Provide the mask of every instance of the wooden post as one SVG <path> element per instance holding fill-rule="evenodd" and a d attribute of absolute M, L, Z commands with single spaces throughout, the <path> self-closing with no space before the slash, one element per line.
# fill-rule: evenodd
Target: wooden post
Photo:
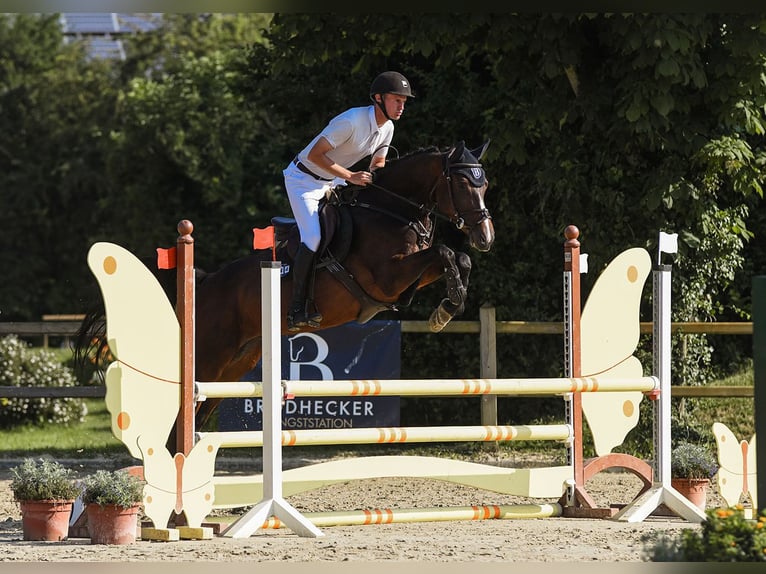
<path fill-rule="evenodd" d="M 752 283 L 753 350 L 754 368 L 754 396 L 755 436 L 761 437 L 756 444 L 756 486 L 758 509 L 753 508 L 754 515 L 766 510 L 766 276 L 754 276 Z"/>
<path fill-rule="evenodd" d="M 581 324 L 580 257 L 579 229 L 573 225 L 568 225 L 564 231 L 565 238 L 564 247 L 564 320 L 565 326 L 564 349 L 565 377 L 581 377 Z M 582 428 L 583 422 L 581 392 L 572 393 L 567 405 L 567 422 L 572 425 L 573 441 L 568 450 L 568 462 L 573 466 L 574 484 L 566 495 L 565 505 L 569 511 L 577 507 L 596 509 L 595 501 L 589 496 L 584 487 L 585 479 L 582 442 L 583 438 Z"/>
<path fill-rule="evenodd" d="M 181 347 L 180 351 L 181 363 L 181 406 L 176 423 L 176 451 L 188 456 L 194 444 L 194 425 L 195 407 L 194 392 L 195 376 L 194 351 L 195 329 L 194 325 L 195 293 L 194 270 L 194 240 L 191 235 L 193 231 L 193 224 L 188 220 L 181 220 L 177 226 L 179 235 L 177 239 L 177 290 L 176 313 L 181 329 Z"/>
<path fill-rule="evenodd" d="M 565 377 L 581 377 L 580 326 L 581 307 L 580 282 L 580 256 L 579 229 L 573 225 L 568 225 L 564 231 L 565 240 L 564 247 L 564 316 L 565 329 L 564 351 Z M 573 427 L 574 441 L 569 450 L 569 462 L 573 465 L 575 485 L 574 497 L 568 501 L 571 506 L 576 504 L 576 489 L 584 484 L 584 477 L 581 442 L 582 438 L 582 422 L 581 399 L 580 393 L 573 393 L 569 401 L 568 422 Z"/>
<path fill-rule="evenodd" d="M 489 304 L 484 304 L 480 309 L 480 350 L 481 356 L 480 375 L 481 379 L 497 379 L 496 343 L 496 318 L 495 307 Z M 481 396 L 481 424 L 485 426 L 493 426 L 498 425 L 497 394 Z M 497 442 L 486 442 L 481 445 L 486 450 L 497 450 L 498 446 Z"/>

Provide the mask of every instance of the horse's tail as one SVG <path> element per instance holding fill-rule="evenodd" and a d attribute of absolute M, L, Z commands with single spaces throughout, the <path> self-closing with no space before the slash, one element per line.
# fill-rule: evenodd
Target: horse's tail
<path fill-rule="evenodd" d="M 103 384 L 104 380 L 104 371 L 102 367 L 108 362 L 109 349 L 106 337 L 106 325 L 103 301 L 99 300 L 92 302 L 74 337 L 73 354 L 73 362 L 75 373 L 78 379 L 88 382 L 97 382 Z"/>
<path fill-rule="evenodd" d="M 104 383 L 105 368 L 114 360 L 110 353 L 106 335 L 106 317 L 103 299 L 99 296 L 96 300 L 92 301 L 74 337 L 73 356 L 73 363 L 76 376 L 82 381 Z M 168 298 L 172 306 L 175 306 L 177 294 L 176 285 L 176 269 L 157 269 L 155 258 L 144 257 L 140 259 L 157 279 Z M 197 283 L 207 274 L 203 271 L 195 269 Z"/>

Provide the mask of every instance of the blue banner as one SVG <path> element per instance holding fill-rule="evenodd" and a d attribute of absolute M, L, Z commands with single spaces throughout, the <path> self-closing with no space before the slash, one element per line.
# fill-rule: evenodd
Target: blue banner
<path fill-rule="evenodd" d="M 353 322 L 315 332 L 282 336 L 282 357 L 281 376 L 283 380 L 341 380 L 374 379 L 391 380 L 400 378 L 401 329 L 399 321 L 370 321 L 364 324 Z M 300 430 L 399 426 L 399 397 L 296 397 L 285 401 L 282 408 L 282 428 L 286 430 Z M 223 399 L 219 407 L 218 431 L 262 430 L 261 398 L 244 399 Z M 249 381 L 261 381 L 261 362 L 242 379 Z"/>

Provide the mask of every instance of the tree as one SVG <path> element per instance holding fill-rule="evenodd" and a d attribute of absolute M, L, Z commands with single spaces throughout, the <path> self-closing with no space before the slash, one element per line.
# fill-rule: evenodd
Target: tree
<path fill-rule="evenodd" d="M 468 317 L 476 317 L 479 304 L 489 300 L 496 305 L 499 319 L 557 320 L 561 318 L 559 260 L 565 225 L 577 224 L 593 270 L 584 280 L 586 291 L 608 260 L 629 246 L 643 245 L 654 251 L 659 230 L 680 232 L 681 242 L 676 274 L 675 316 L 680 320 L 705 320 L 743 309 L 725 296 L 742 266 L 742 251 L 753 232 L 747 228 L 750 206 L 762 197 L 764 67 L 764 19 L 761 15 L 667 14 L 623 15 L 460 14 L 339 16 L 278 14 L 269 31 L 267 45 L 254 47 L 251 55 L 252 85 L 285 135 L 287 147 L 295 149 L 331 115 L 352 102 L 365 103 L 367 81 L 382 69 L 397 68 L 410 78 L 418 95 L 397 127 L 394 144 L 405 151 L 421 145 L 492 139 L 486 164 L 492 184 L 487 198 L 499 236 L 491 254 L 475 254 Z M 560 369 L 550 358 L 514 349 L 500 358 L 518 374 Z M 431 297 L 421 296 L 406 317 L 424 317 L 440 295 L 434 290 Z M 427 344 L 417 360 L 438 347 L 476 367 L 459 345 Z"/>
<path fill-rule="evenodd" d="M 645 246 L 654 254 L 659 231 L 679 232 L 680 250 L 674 269 L 674 320 L 749 318 L 749 274 L 763 271 L 764 257 L 755 240 L 766 232 L 763 203 L 766 18 L 759 14 L 367 14 L 357 15 L 281 13 L 273 15 L 168 15 L 156 32 L 137 35 L 129 45 L 129 60 L 104 68 L 82 62 L 57 44 L 53 22 L 3 18 L 3 62 L 32 62 L 2 78 L 2 106 L 2 149 L 14 151 L 18 167 L 0 174 L 18 205 L 6 216 L 17 251 L 33 225 L 47 226 L 49 198 L 69 193 L 60 206 L 79 237 L 66 236 L 59 250 L 82 262 L 88 245 L 97 238 L 116 241 L 141 254 L 170 242 L 177 220 L 187 217 L 195 223 L 200 266 L 215 266 L 249 251 L 250 228 L 289 211 L 282 189 L 282 168 L 332 116 L 351 105 L 367 105 L 369 83 L 381 70 L 398 69 L 412 81 L 416 96 L 397 125 L 392 156 L 432 145 L 446 147 L 463 139 L 472 148 L 491 138 L 485 165 L 491 182 L 487 200 L 498 234 L 492 252 L 472 255 L 474 267 L 465 318 L 476 319 L 481 303 L 495 304 L 498 320 L 560 320 L 563 228 L 576 224 L 592 271 L 582 279 L 586 293 L 608 261 L 628 247 Z M 404 367 L 422 376 L 475 376 L 479 366 L 475 344 L 460 336 L 404 336 Z M 42 255 L 33 270 L 15 270 L 12 306 L 22 315 L 47 304 L 57 311 L 80 290 L 62 284 L 62 269 L 48 274 Z M 499 348 L 501 376 L 548 376 L 561 372 L 560 342 L 527 338 Z M 701 337 L 692 341 L 675 379 L 698 384 L 711 374 L 710 342 Z M 442 296 L 440 285 L 423 291 L 397 318 L 424 319 Z M 462 233 L 446 226 L 438 233 L 452 247 L 465 248 Z M 54 278 L 45 288 L 27 287 L 42 274 Z M 84 219 L 76 209 L 85 203 L 92 210 Z M 736 350 L 718 363 L 737 363 Z M 64 91 L 66 96 L 43 101 L 44 95 Z M 72 63 L 54 70 L 56 58 Z M 63 298 L 49 297 L 55 286 Z M 33 94 L 42 105 L 29 106 Z M 45 165 L 46 178 L 35 177 Z"/>
<path fill-rule="evenodd" d="M 114 93 L 108 70 L 98 63 L 86 63 L 80 46 L 64 46 L 57 16 L 20 14 L 0 16 L 0 195 L 0 225 L 4 237 L 0 260 L 5 276 L 2 293 L 4 319 L 38 319 L 43 312 L 76 312 L 79 308 L 77 295 L 88 280 L 82 251 L 74 250 L 72 238 L 87 236 L 94 205 L 105 188 L 109 186 L 101 167 L 104 135 L 108 133 Z"/>

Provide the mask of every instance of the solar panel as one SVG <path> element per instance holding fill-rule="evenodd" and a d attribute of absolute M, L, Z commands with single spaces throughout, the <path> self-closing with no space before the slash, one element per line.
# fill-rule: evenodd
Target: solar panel
<path fill-rule="evenodd" d="M 89 57 L 103 59 L 125 59 L 125 54 L 122 42 L 119 40 L 94 37 L 87 40 L 88 50 Z"/>
<path fill-rule="evenodd" d="M 68 34 L 100 34 L 113 33 L 118 31 L 118 25 L 115 13 L 64 13 L 62 18 L 64 26 L 64 32 Z"/>
<path fill-rule="evenodd" d="M 161 13 L 140 13 L 132 14 L 110 13 L 61 13 L 61 23 L 64 34 L 70 38 L 87 38 L 89 56 L 95 58 L 104 58 L 125 59 L 125 54 L 123 43 L 115 35 L 151 30 L 157 27 L 158 21 L 161 17 Z"/>

